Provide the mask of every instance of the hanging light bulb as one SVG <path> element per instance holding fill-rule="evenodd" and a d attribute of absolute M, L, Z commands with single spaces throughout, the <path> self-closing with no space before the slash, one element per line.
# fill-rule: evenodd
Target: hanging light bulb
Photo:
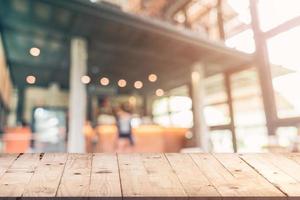
<path fill-rule="evenodd" d="M 104 86 L 107 86 L 109 83 L 110 82 L 108 78 L 106 77 L 104 77 L 100 79 L 100 84 Z"/>
<path fill-rule="evenodd" d="M 156 96 L 160 97 L 164 95 L 164 91 L 161 89 L 157 89 L 155 92 Z"/>
<path fill-rule="evenodd" d="M 134 86 L 136 89 L 141 89 L 143 87 L 143 83 L 140 81 L 135 81 Z"/>
<path fill-rule="evenodd" d="M 90 83 L 91 79 L 88 75 L 85 75 L 81 77 L 81 81 L 83 84 L 87 84 Z"/>
<path fill-rule="evenodd" d="M 118 82 L 118 86 L 121 87 L 125 87 L 127 84 L 126 80 L 122 79 L 121 78 Z"/>
<path fill-rule="evenodd" d="M 26 78 L 26 82 L 29 84 L 35 84 L 36 82 L 36 77 L 33 75 L 28 75 Z"/>
<path fill-rule="evenodd" d="M 151 74 L 148 76 L 148 80 L 151 82 L 156 82 L 157 80 L 157 75 L 155 74 Z"/>
<path fill-rule="evenodd" d="M 40 55 L 40 49 L 36 47 L 32 47 L 29 51 L 29 52 L 32 56 L 36 57 Z"/>

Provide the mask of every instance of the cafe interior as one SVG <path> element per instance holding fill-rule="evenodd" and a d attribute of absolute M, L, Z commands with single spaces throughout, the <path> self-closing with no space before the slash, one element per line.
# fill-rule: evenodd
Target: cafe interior
<path fill-rule="evenodd" d="M 41 152 L 73 152 L 80 153 L 125 151 L 118 148 L 120 138 L 120 120 L 114 113 L 123 106 L 130 119 L 130 152 L 214 152 L 218 153 L 269 152 L 300 152 L 300 62 L 299 58 L 300 46 L 300 2 L 295 0 L 94 0 L 0 0 L 0 153 Z"/>

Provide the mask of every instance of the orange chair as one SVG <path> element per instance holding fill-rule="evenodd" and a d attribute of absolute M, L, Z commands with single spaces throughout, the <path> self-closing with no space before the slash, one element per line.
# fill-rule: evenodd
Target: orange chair
<path fill-rule="evenodd" d="M 32 135 L 31 131 L 29 127 L 18 127 L 14 128 L 9 128 L 5 129 L 5 132 L 3 136 L 4 146 L 4 152 L 7 153 L 23 153 L 28 151 L 30 147 L 30 143 L 32 136 Z"/>

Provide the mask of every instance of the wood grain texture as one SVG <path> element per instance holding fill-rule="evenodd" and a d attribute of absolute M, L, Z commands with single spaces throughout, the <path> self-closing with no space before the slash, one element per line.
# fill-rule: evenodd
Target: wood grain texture
<path fill-rule="evenodd" d="M 300 197 L 300 174 L 296 172 L 300 170 L 300 165 L 296 162 L 286 157 L 280 155 L 270 154 L 244 154 L 240 157 L 255 169 L 260 174 L 264 177 L 270 182 L 284 193 L 290 197 Z"/>
<path fill-rule="evenodd" d="M 3 197 L 18 197 L 22 196 L 25 189 L 25 188 L 29 182 L 34 173 L 35 169 L 39 162 L 40 156 L 40 154 L 23 154 L 13 163 L 3 175 L 0 180 L 0 196 Z"/>
<path fill-rule="evenodd" d="M 268 198 L 285 199 L 286 196 L 258 174 L 249 166 L 244 162 L 235 154 L 219 154 L 215 155 L 207 154 L 190 154 L 199 167 L 217 189 L 222 196 L 223 199 L 227 198 L 228 199 L 238 198 L 255 199 Z"/>
<path fill-rule="evenodd" d="M 34 174 L 26 188 L 25 193 L 24 191 L 23 197 L 55 197 L 64 168 L 67 158 L 67 154 L 51 153 L 46 153 L 43 157 L 36 169 Z"/>
<path fill-rule="evenodd" d="M 99 199 L 100 196 L 101 198 L 102 199 L 122 199 L 122 195 L 120 183 L 119 170 L 117 158 L 116 154 L 111 154 L 97 153 L 93 155 L 91 179 L 89 191 L 89 197 L 93 197 Z"/>
<path fill-rule="evenodd" d="M 217 190 L 214 186 L 203 173 L 198 167 L 196 164 L 188 154 L 169 153 L 165 155 L 169 161 L 171 166 L 175 172 L 183 186 L 184 189 L 189 197 L 193 197 L 195 199 L 221 199 L 221 196 Z"/>
<path fill-rule="evenodd" d="M 69 154 L 61 180 L 57 193 L 57 197 L 75 197 L 79 198 L 88 197 L 89 191 L 90 180 L 91 172 L 92 158 L 92 154 Z"/>
<path fill-rule="evenodd" d="M 0 154 L 0 179 L 1 177 L 6 171 L 13 162 L 15 161 L 19 154 Z"/>
<path fill-rule="evenodd" d="M 121 181 L 121 185 L 124 199 L 138 199 L 143 197 L 143 199 L 186 199 L 187 196 L 178 178 L 172 169 L 167 160 L 164 154 L 119 154 L 118 156 L 120 172 Z"/>
<path fill-rule="evenodd" d="M 99 199 L 103 200 L 114 199 L 134 199 L 159 200 L 163 199 L 210 200 L 229 200 L 233 199 L 254 200 L 274 200 L 291 199 L 300 200 L 300 158 L 300 154 L 180 154 L 174 153 L 162 154 L 158 153 L 138 154 L 107 154 L 103 153 L 95 154 L 77 154 L 48 153 L 44 154 L 0 154 L 0 200 L 9 199 L 30 199 L 41 200 L 57 198 L 68 199 Z"/>
<path fill-rule="evenodd" d="M 287 154 L 286 152 L 286 154 L 282 154 L 283 156 L 293 160 L 299 164 L 300 164 L 300 153 Z"/>

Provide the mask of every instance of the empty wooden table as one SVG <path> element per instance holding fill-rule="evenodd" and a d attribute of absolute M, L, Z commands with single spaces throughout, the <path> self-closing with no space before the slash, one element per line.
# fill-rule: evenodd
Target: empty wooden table
<path fill-rule="evenodd" d="M 88 198 L 111 199 L 242 199 L 275 199 L 300 198 L 300 154 L 179 154 L 175 153 L 161 154 L 154 153 L 146 154 L 78 154 L 46 153 L 44 154 L 0 154 L 0 200 L 7 197 L 36 198 Z"/>

